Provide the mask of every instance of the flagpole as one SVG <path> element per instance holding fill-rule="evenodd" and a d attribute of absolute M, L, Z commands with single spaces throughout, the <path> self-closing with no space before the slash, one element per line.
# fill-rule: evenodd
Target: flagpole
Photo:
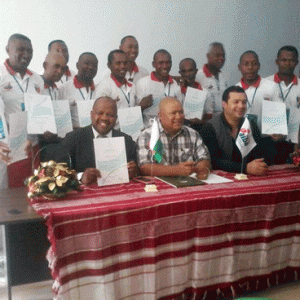
<path fill-rule="evenodd" d="M 242 156 L 241 169 L 241 174 L 243 174 L 243 168 L 244 158 Z"/>

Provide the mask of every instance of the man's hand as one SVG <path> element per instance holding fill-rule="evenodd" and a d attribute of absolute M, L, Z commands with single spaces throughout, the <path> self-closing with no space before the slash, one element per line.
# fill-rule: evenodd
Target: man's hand
<path fill-rule="evenodd" d="M 98 183 L 97 182 L 97 178 L 100 177 L 101 177 L 100 171 L 97 169 L 93 168 L 89 168 L 85 170 L 82 176 L 81 181 L 84 185 L 89 185 Z"/>
<path fill-rule="evenodd" d="M 206 180 L 210 174 L 211 166 L 211 164 L 209 160 L 202 160 L 197 163 L 195 167 L 195 171 L 197 174 L 197 178 L 201 180 Z"/>
<path fill-rule="evenodd" d="M 273 134 L 271 135 L 270 135 L 272 140 L 275 142 L 277 142 L 282 140 L 286 137 L 284 135 L 280 134 Z"/>
<path fill-rule="evenodd" d="M 143 98 L 142 97 L 142 101 L 141 99 L 139 106 L 140 104 L 142 111 L 152 106 L 153 104 L 153 99 L 152 94 L 149 94 L 149 95 Z"/>
<path fill-rule="evenodd" d="M 11 158 L 11 156 L 9 156 L 9 154 L 11 151 L 9 148 L 8 144 L 1 142 L 0 143 L 0 161 L 1 161 L 7 164 L 10 162 Z"/>
<path fill-rule="evenodd" d="M 195 163 L 191 161 L 186 161 L 188 162 L 184 162 L 180 163 L 176 166 L 178 170 L 177 175 L 180 176 L 187 176 L 195 172 Z"/>
<path fill-rule="evenodd" d="M 258 158 L 260 159 L 256 159 L 248 163 L 246 167 L 246 173 L 248 174 L 262 176 L 267 174 L 268 169 L 268 165 L 264 162 L 264 158 Z"/>
<path fill-rule="evenodd" d="M 131 179 L 136 176 L 137 176 L 139 172 L 138 169 L 138 168 L 135 162 L 133 161 L 129 161 L 131 162 L 128 162 L 127 166 L 129 174 L 129 178 Z"/>
<path fill-rule="evenodd" d="M 27 140 L 25 146 L 24 150 L 27 156 L 30 156 L 31 155 L 33 150 L 32 143 L 31 141 Z"/>

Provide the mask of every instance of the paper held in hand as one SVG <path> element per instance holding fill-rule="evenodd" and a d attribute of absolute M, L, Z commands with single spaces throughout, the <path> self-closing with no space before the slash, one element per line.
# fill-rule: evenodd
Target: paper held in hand
<path fill-rule="evenodd" d="M 266 101 L 264 100 L 262 104 L 262 134 L 269 134 L 267 135 L 278 134 L 287 135 L 288 133 L 287 123 L 286 108 L 286 104 L 284 103 L 278 102 Z"/>
<path fill-rule="evenodd" d="M 52 103 L 50 96 L 44 95 L 24 93 L 24 97 L 25 109 L 28 113 L 27 120 L 27 126 L 28 134 L 42 134 L 47 131 L 49 131 L 53 133 L 57 133 L 56 125 Z"/>
<path fill-rule="evenodd" d="M 56 124 L 57 128 L 57 132 L 58 136 L 64 138 L 66 134 L 72 131 L 73 130 L 69 101 L 67 100 L 58 100 L 52 102 L 54 111 Z"/>
<path fill-rule="evenodd" d="M 199 90 L 194 88 L 188 87 L 187 90 L 184 101 L 184 107 L 185 118 L 187 119 L 191 119 L 196 118 L 201 119 L 203 114 L 204 107 L 206 98 L 207 98 L 207 91 Z"/>
<path fill-rule="evenodd" d="M 132 107 L 120 109 L 118 109 L 118 117 L 121 131 L 129 135 L 133 138 L 135 142 L 143 129 L 144 128 L 142 114 L 140 105 L 135 107 Z"/>
<path fill-rule="evenodd" d="M 98 178 L 98 185 L 100 186 L 116 184 L 125 183 L 129 182 L 129 177 L 127 165 L 126 150 L 125 145 L 125 141 L 124 137 L 114 137 L 110 138 L 100 138 L 94 139 L 94 146 L 95 154 L 96 168 L 101 172 L 101 178 Z"/>

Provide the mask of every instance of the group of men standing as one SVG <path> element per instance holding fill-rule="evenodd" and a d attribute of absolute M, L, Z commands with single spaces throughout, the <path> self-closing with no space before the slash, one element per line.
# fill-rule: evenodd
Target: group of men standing
<path fill-rule="evenodd" d="M 25 110 L 24 93 L 31 93 L 49 95 L 52 101 L 69 100 L 74 132 L 70 133 L 62 140 L 48 130 L 41 136 L 28 136 L 28 142 L 25 149 L 29 154 L 36 143 L 60 143 L 71 155 L 73 167 L 79 172 L 83 172 L 81 179 L 84 184 L 92 184 L 101 173 L 95 169 L 94 151 L 92 147 L 94 138 L 125 136 L 129 175 L 133 177 L 138 174 L 175 176 L 197 173 L 200 178 L 205 178 L 209 173 L 211 167 L 236 172 L 241 169 L 241 155 L 234 143 L 246 113 L 249 117 L 254 138 L 257 145 L 245 160 L 244 172 L 255 175 L 265 175 L 269 164 L 274 162 L 284 163 L 295 145 L 285 140 L 285 136 L 277 135 L 262 137 L 260 133 L 261 129 L 262 105 L 263 100 L 285 102 L 288 109 L 298 108 L 300 104 L 300 85 L 294 72 L 298 62 L 298 50 L 292 46 L 284 46 L 278 52 L 276 62 L 279 72 L 265 79 L 259 77 L 260 64 L 258 55 L 253 51 L 247 51 L 241 55 L 238 67 L 243 77 L 236 86 L 229 87 L 221 70 L 225 62 L 225 51 L 223 45 L 217 42 L 210 44 L 207 53 L 207 62 L 199 71 L 193 58 L 184 58 L 179 65 L 179 76 L 171 76 L 172 60 L 171 54 L 165 49 L 158 50 L 153 57 L 153 71 L 149 73 L 146 69 L 136 63 L 139 52 L 138 42 L 134 36 L 127 36 L 122 39 L 119 48 L 110 52 L 107 61 L 108 68 L 99 84 L 93 83 L 98 69 L 98 59 L 94 53 L 86 52 L 81 54 L 76 65 L 77 73 L 68 68 L 69 54 L 67 45 L 61 40 L 52 41 L 49 45 L 47 55 L 43 64 L 44 72 L 40 75 L 28 69 L 33 53 L 30 39 L 20 34 L 14 34 L 9 38 L 6 50 L 8 58 L 0 68 L 0 109 L 4 114 L 9 128 L 9 115 Z M 149 126 L 149 120 L 154 117 L 159 117 L 159 129 L 164 151 L 163 161 L 158 163 L 153 171 L 149 156 L 150 129 L 145 129 L 136 143 L 128 136 L 118 131 L 117 113 L 119 108 L 141 106 L 145 127 Z M 204 109 L 202 118 L 185 119 L 183 105 L 188 87 L 206 91 Z M 77 101 L 94 101 L 91 117 L 92 125 L 80 129 Z M 6 165 L 11 159 L 9 146 L 0 140 L 0 189 L 7 187 Z M 151 87 L 153 81 L 164 93 L 159 105 L 155 104 Z"/>

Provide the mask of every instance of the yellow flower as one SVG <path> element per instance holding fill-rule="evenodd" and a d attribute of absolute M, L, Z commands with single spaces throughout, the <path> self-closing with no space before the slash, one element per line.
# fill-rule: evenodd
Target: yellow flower
<path fill-rule="evenodd" d="M 48 184 L 48 187 L 50 191 L 53 191 L 56 185 L 54 182 L 52 182 Z"/>
<path fill-rule="evenodd" d="M 63 176 L 58 176 L 56 180 L 56 184 L 61 187 L 62 185 L 68 181 L 68 178 Z"/>

